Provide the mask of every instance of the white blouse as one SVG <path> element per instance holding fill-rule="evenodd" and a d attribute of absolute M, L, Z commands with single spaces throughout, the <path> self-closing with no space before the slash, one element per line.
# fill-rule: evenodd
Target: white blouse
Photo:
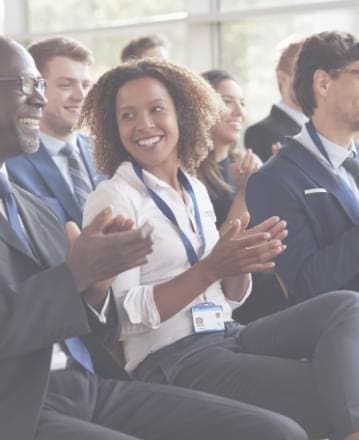
<path fill-rule="evenodd" d="M 121 339 L 123 343 L 127 370 L 131 371 L 151 353 L 193 333 L 191 307 L 204 301 L 210 301 L 223 307 L 225 321 L 231 321 L 232 308 L 236 308 L 245 301 L 251 291 L 251 283 L 243 299 L 239 302 L 230 301 L 224 296 L 220 282 L 216 282 L 189 304 L 168 320 L 160 323 L 160 316 L 153 297 L 153 287 L 170 280 L 187 270 L 190 266 L 185 249 L 176 229 L 155 204 L 141 180 L 137 177 L 130 162 L 123 162 L 112 178 L 101 183 L 89 197 L 84 209 L 84 225 L 88 224 L 100 211 L 111 204 L 114 214 L 122 214 L 135 222 L 135 227 L 139 227 L 147 221 L 153 226 L 153 251 L 148 257 L 148 261 L 145 265 L 129 270 L 118 275 L 112 286 L 118 307 L 122 326 Z M 179 225 L 191 242 L 197 252 L 200 246 L 191 198 L 185 192 L 185 200 L 169 185 L 143 169 L 144 182 L 168 204 L 174 213 Z M 204 256 L 210 252 L 219 237 L 215 224 L 215 214 L 205 186 L 197 179 L 186 174 L 192 185 L 199 207 L 206 243 Z"/>

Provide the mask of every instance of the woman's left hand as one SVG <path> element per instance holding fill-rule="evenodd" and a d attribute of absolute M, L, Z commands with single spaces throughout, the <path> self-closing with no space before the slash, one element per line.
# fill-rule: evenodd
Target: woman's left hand
<path fill-rule="evenodd" d="M 235 184 L 238 188 L 244 189 L 251 174 L 258 170 L 262 164 L 262 162 L 258 156 L 253 153 L 251 149 L 248 149 L 243 152 L 234 163 L 230 166 L 232 176 L 234 180 Z"/>

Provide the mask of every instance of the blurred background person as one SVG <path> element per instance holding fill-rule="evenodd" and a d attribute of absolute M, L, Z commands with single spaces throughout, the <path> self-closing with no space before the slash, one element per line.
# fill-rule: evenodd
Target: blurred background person
<path fill-rule="evenodd" d="M 81 227 L 83 206 L 88 194 L 94 189 L 101 178 L 94 169 L 92 158 L 90 141 L 87 135 L 78 132 L 76 128 L 84 100 L 91 85 L 90 68 L 93 63 L 93 57 L 91 51 L 78 41 L 67 37 L 57 36 L 37 42 L 27 48 L 33 57 L 38 69 L 47 82 L 46 94 L 47 102 L 40 125 L 40 149 L 34 154 L 15 157 L 7 161 L 7 167 L 10 179 L 17 184 L 42 199 L 63 223 L 72 219 Z"/>
<path fill-rule="evenodd" d="M 293 89 L 294 69 L 297 56 L 301 48 L 303 40 L 296 36 L 291 36 L 283 41 L 278 48 L 279 54 L 279 58 L 276 69 L 276 76 L 279 90 L 281 97 L 280 101 L 272 106 L 270 113 L 267 117 L 248 127 L 245 133 L 244 140 L 246 148 L 250 148 L 260 157 L 262 161 L 266 161 L 272 154 L 277 152 L 285 136 L 290 136 L 299 133 L 302 126 L 308 119 L 303 113 L 297 100 Z"/>
<path fill-rule="evenodd" d="M 246 118 L 245 101 L 239 81 L 226 71 L 217 69 L 204 72 L 202 75 L 221 96 L 225 107 L 225 111 L 212 130 L 213 147 L 206 159 L 202 161 L 198 170 L 198 176 L 205 185 L 208 191 L 215 211 L 217 227 L 223 231 L 237 218 L 247 211 L 245 199 L 246 187 L 249 176 L 261 166 L 262 162 L 252 151 L 239 148 L 239 142 L 242 128 Z M 287 301 L 275 275 L 272 270 L 262 273 L 253 274 L 253 290 L 251 295 L 244 304 L 233 312 L 233 316 L 243 324 L 287 307 Z"/>
<path fill-rule="evenodd" d="M 237 80 L 224 70 L 212 70 L 201 74 L 221 96 L 226 109 L 212 130 L 213 148 L 206 159 L 202 162 L 198 171 L 200 178 L 206 186 L 211 198 L 216 215 L 217 225 L 220 230 L 247 210 L 245 202 L 245 190 L 248 177 L 261 166 L 261 160 L 250 150 L 245 151 L 239 148 L 239 143 L 242 127 L 246 118 L 245 103 L 241 87 Z"/>
<path fill-rule="evenodd" d="M 154 35 L 143 36 L 132 40 L 122 49 L 121 56 L 121 61 L 124 62 L 128 61 L 132 59 L 138 59 L 148 57 L 156 57 L 168 59 L 169 55 L 170 45 L 168 39 L 164 35 L 160 34 L 152 34 Z"/>

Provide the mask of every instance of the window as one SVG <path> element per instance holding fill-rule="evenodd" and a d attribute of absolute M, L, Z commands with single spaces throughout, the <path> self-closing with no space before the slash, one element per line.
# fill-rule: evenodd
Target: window
<path fill-rule="evenodd" d="M 61 31 L 73 29 L 79 29 L 119 25 L 126 20 L 132 20 L 143 17 L 180 12 L 185 10 L 185 0 L 144 0 L 140 1 L 126 0 L 63 0 L 59 1 L 43 0 L 28 0 L 28 6 L 31 32 L 48 32 Z"/>
<path fill-rule="evenodd" d="M 0 34 L 3 34 L 4 32 L 4 1 L 2 0 L 0 0 Z"/>
<path fill-rule="evenodd" d="M 221 0 L 221 11 L 228 11 L 241 9 L 272 8 L 270 7 L 301 5 L 309 4 L 313 3 L 313 0 L 260 0 Z M 322 3 L 328 3 L 328 0 L 315 0 L 316 3 L 324 2 Z"/>
<path fill-rule="evenodd" d="M 155 30 L 151 27 L 146 27 L 100 32 L 95 32 L 87 34 L 72 34 L 71 36 L 81 41 L 94 52 L 95 60 L 95 65 L 93 71 L 95 78 L 108 69 L 114 67 L 120 63 L 120 54 L 123 47 L 127 44 L 130 39 L 143 35 L 149 34 L 156 32 L 162 33 L 168 37 L 171 45 L 171 59 L 179 63 L 185 64 L 186 48 L 186 27 L 184 23 L 176 23 L 169 25 L 156 26 Z"/>
<path fill-rule="evenodd" d="M 271 105 L 279 99 L 275 75 L 275 67 L 277 59 L 276 46 L 287 37 L 292 34 L 299 34 L 305 36 L 319 31 L 335 29 L 356 33 L 359 13 L 359 8 L 350 8 L 318 10 L 310 13 L 306 12 L 291 14 L 287 13 L 272 15 L 256 15 L 252 17 L 248 17 L 232 22 L 226 22 L 221 25 L 221 66 L 238 77 L 242 84 L 247 103 L 248 116 L 247 123 L 253 122 L 267 115 Z"/>

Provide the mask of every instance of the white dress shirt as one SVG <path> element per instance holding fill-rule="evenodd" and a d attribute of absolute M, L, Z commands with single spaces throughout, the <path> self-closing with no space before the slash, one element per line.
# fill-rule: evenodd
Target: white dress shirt
<path fill-rule="evenodd" d="M 281 101 L 275 105 L 279 108 L 295 121 L 298 125 L 302 126 L 309 120 L 307 116 L 302 112 L 298 110 L 294 109 L 286 104 L 282 101 Z"/>
<path fill-rule="evenodd" d="M 74 146 L 75 151 L 80 155 L 80 150 L 77 144 L 77 134 L 74 132 L 70 139 L 66 141 L 50 136 L 44 133 L 40 133 L 40 138 L 42 143 L 52 158 L 62 175 L 72 192 L 74 194 L 74 187 L 72 179 L 69 168 L 68 159 L 66 155 L 60 151 L 65 147 L 66 144 L 70 144 Z"/>
<path fill-rule="evenodd" d="M 220 282 L 216 282 L 189 304 L 168 320 L 161 322 L 159 313 L 153 297 L 154 286 L 170 280 L 187 270 L 190 266 L 184 246 L 176 229 L 155 204 L 141 181 L 136 175 L 130 162 L 123 162 L 112 178 L 101 183 L 89 197 L 84 210 L 84 225 L 88 224 L 96 214 L 110 204 L 113 208 L 114 215 L 120 213 L 132 219 L 137 228 L 147 221 L 153 225 L 153 251 L 148 257 L 148 261 L 145 265 L 126 271 L 118 276 L 112 286 L 119 309 L 122 327 L 121 338 L 124 343 L 124 350 L 127 370 L 131 371 L 151 353 L 184 337 L 193 334 L 191 307 L 205 301 L 210 301 L 223 307 L 225 321 L 231 321 L 232 308 L 236 308 L 245 301 L 251 291 L 251 283 L 242 301 L 238 302 L 230 301 L 224 296 Z M 144 170 L 143 175 L 145 183 L 167 203 L 175 214 L 178 223 L 191 242 L 197 252 L 200 246 L 191 198 L 185 192 L 185 201 L 171 186 Z M 193 188 L 199 207 L 206 243 L 204 256 L 211 251 L 219 236 L 215 224 L 215 214 L 206 189 L 200 181 L 187 174 Z"/>
<path fill-rule="evenodd" d="M 308 131 L 305 125 L 302 130 L 298 135 L 294 136 L 294 139 L 301 143 L 309 151 L 332 173 L 340 177 L 348 186 L 352 191 L 356 198 L 359 199 L 359 190 L 353 177 L 342 165 L 345 159 L 351 155 L 354 157 L 357 155 L 354 140 L 349 149 L 343 147 L 334 143 L 318 133 L 317 133 L 322 142 L 325 149 L 333 165 L 330 164 L 317 148 L 308 132 Z"/>

